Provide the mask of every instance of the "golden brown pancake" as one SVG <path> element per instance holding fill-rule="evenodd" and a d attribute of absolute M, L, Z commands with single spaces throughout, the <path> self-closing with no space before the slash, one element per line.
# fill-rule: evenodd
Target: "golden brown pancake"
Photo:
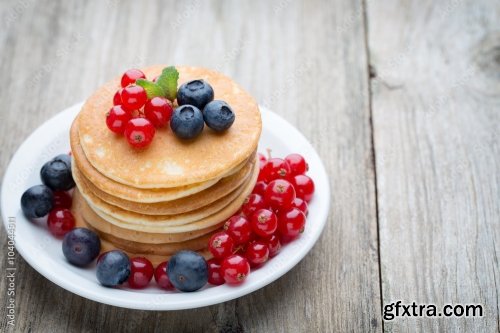
<path fill-rule="evenodd" d="M 239 187 L 249 178 L 253 165 L 254 161 L 249 163 L 239 171 L 231 176 L 223 178 L 214 185 L 198 193 L 171 201 L 155 203 L 139 203 L 118 198 L 100 190 L 98 186 L 88 180 L 82 175 L 77 166 L 73 163 L 73 177 L 76 183 L 81 187 L 87 188 L 98 198 L 110 204 L 126 210 L 140 214 L 155 215 L 169 215 L 180 214 L 192 211 L 213 203 L 234 191 Z"/>
<path fill-rule="evenodd" d="M 125 229 L 130 231 L 136 235 L 144 233 L 153 234 L 167 234 L 170 236 L 176 233 L 184 233 L 191 232 L 218 226 L 220 227 L 222 223 L 238 211 L 246 198 L 251 192 L 258 174 L 258 171 L 252 175 L 253 181 L 249 182 L 247 186 L 237 198 L 222 210 L 212 215 L 197 221 L 182 225 L 169 225 L 169 223 L 155 222 L 143 222 L 139 224 L 128 223 L 110 216 L 89 205 L 94 212 L 101 217 L 105 224 L 109 229 L 112 225 L 115 227 L 119 227 L 121 232 Z M 119 236 L 120 238 L 131 239 L 124 236 Z M 136 240 L 136 238 L 132 238 L 131 240 Z M 144 243 L 148 241 L 140 241 Z M 115 234 L 115 232 L 111 232 L 110 233 Z"/>
<path fill-rule="evenodd" d="M 112 235 L 123 240 L 142 243 L 155 244 L 177 243 L 186 241 L 200 237 L 220 228 L 225 221 L 210 227 L 193 231 L 177 233 L 154 233 L 122 228 L 106 221 L 94 212 L 86 202 L 78 190 L 75 189 L 73 201 L 73 211 L 84 219 L 89 226 L 93 229 L 106 234 Z"/>
<path fill-rule="evenodd" d="M 152 203 L 173 200 L 195 194 L 217 183 L 219 179 L 214 179 L 206 182 L 172 188 L 160 189 L 141 189 L 118 183 L 106 177 L 98 171 L 90 164 L 86 158 L 79 142 L 77 121 L 75 120 L 72 125 L 70 133 L 73 163 L 85 177 L 94 184 L 98 185 L 100 190 L 106 193 L 125 200 L 144 203 Z M 223 176 L 228 177 L 241 170 L 246 165 L 248 161 L 252 161 L 256 153 L 254 151 L 250 158 L 228 172 Z"/>
<path fill-rule="evenodd" d="M 122 247 L 122 245 L 113 242 L 103 238 L 100 235 L 101 247 L 101 253 L 113 250 L 121 250 L 125 252 L 130 258 L 137 257 L 144 257 L 148 259 L 155 267 L 161 263 L 169 259 L 173 253 L 167 255 L 159 253 L 149 253 L 152 251 L 140 252 L 140 250 L 135 251 L 128 248 Z M 76 227 L 82 227 L 86 228 L 93 229 L 83 218 L 78 210 L 74 210 L 74 214 L 76 223 Z M 201 247 L 197 252 L 204 256 L 208 261 L 212 256 L 206 247 L 208 244 L 208 240 L 204 247 Z M 180 249 L 186 249 L 185 247 Z"/>
<path fill-rule="evenodd" d="M 139 188 L 170 188 L 209 181 L 218 178 L 243 162 L 256 150 L 262 127 L 260 112 L 254 98 L 229 78 L 217 72 L 202 68 L 192 67 L 177 67 L 180 74 L 179 84 L 195 79 L 203 79 L 210 83 L 214 90 L 215 98 L 226 101 L 234 110 L 236 117 L 232 127 L 223 133 L 216 133 L 207 127 L 203 131 L 196 139 L 188 141 L 177 138 L 168 127 L 157 130 L 154 140 L 148 148 L 140 150 L 132 148 L 122 136 L 117 136 L 108 129 L 105 122 L 105 115 L 112 106 L 113 95 L 120 87 L 120 79 L 116 78 L 100 88 L 86 101 L 77 119 L 80 143 L 87 159 L 103 175 L 117 182 Z M 150 79 L 158 75 L 165 66 L 152 66 L 142 70 Z"/>
<path fill-rule="evenodd" d="M 222 210 L 236 200 L 247 187 L 251 186 L 251 191 L 255 183 L 254 176 L 259 168 L 254 165 L 251 176 L 241 185 L 235 190 L 217 201 L 200 208 L 180 214 L 170 215 L 149 215 L 132 212 L 110 204 L 104 201 L 91 192 L 83 183 L 77 183 L 79 189 L 82 195 L 93 209 L 102 217 L 107 220 L 108 216 L 117 220 L 134 225 L 142 225 L 169 226 L 179 226 L 201 220 Z"/>

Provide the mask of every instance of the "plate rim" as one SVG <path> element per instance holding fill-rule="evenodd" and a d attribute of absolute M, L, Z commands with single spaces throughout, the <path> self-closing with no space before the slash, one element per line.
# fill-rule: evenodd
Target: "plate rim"
<path fill-rule="evenodd" d="M 247 283 L 234 287 L 225 285 L 219 286 L 234 291 L 230 293 L 222 292 L 218 295 L 210 295 L 204 298 L 196 297 L 187 297 L 185 302 L 176 302 L 140 303 L 133 301 L 133 297 L 121 297 L 123 292 L 133 293 L 126 289 L 114 289 L 106 288 L 108 292 L 100 295 L 97 288 L 90 290 L 76 287 L 74 283 L 69 282 L 65 274 L 59 274 L 55 271 L 42 267 L 42 263 L 37 262 L 35 257 L 30 251 L 29 246 L 17 241 L 17 234 L 15 234 L 15 249 L 31 267 L 50 281 L 70 292 L 90 300 L 109 305 L 131 309 L 155 311 L 180 310 L 191 309 L 213 305 L 232 300 L 247 295 L 268 285 L 282 277 L 298 264 L 311 250 L 315 245 L 323 232 L 327 222 L 330 209 L 331 197 L 329 177 L 323 162 L 313 145 L 298 129 L 281 116 L 266 107 L 259 105 L 263 118 L 268 117 L 286 125 L 286 131 L 291 131 L 299 140 L 304 142 L 309 154 L 313 155 L 319 166 L 317 172 L 325 182 L 321 185 L 323 190 L 322 196 L 326 198 L 324 205 L 320 207 L 320 216 L 314 218 L 322 222 L 318 229 L 307 242 L 305 250 L 301 249 L 297 256 L 293 256 L 292 260 L 288 260 L 286 265 L 274 270 L 264 278 L 251 283 Z M 15 173 L 13 161 L 19 158 L 26 145 L 52 122 L 56 122 L 73 111 L 76 116 L 84 102 L 80 102 L 62 110 L 35 129 L 30 135 L 25 138 L 12 156 L 7 167 L 3 177 L 1 195 L 1 205 L 3 224 L 7 234 L 8 226 L 8 219 L 5 198 L 9 182 L 9 177 Z M 142 293 L 153 297 L 162 298 L 171 294 L 167 292 L 163 294 Z M 174 293 L 178 295 L 196 295 L 196 293 Z M 288 246 L 298 243 L 299 239 Z M 73 273 L 70 269 L 66 271 Z"/>

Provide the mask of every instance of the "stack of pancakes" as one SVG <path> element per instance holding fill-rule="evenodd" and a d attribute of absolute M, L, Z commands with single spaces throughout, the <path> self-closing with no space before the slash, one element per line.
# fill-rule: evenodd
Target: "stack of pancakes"
<path fill-rule="evenodd" d="M 105 124 L 105 114 L 111 108 L 113 95 L 120 86 L 119 78 L 107 83 L 88 99 L 72 126 L 70 135 L 73 160 L 72 167 L 77 188 L 74 194 L 74 211 L 78 226 L 84 226 L 97 232 L 101 238 L 103 250 L 120 249 L 132 256 L 144 256 L 157 264 L 179 250 L 188 249 L 205 253 L 210 236 L 219 230 L 227 219 L 237 212 L 254 187 L 259 170 L 256 152 L 261 130 L 261 119 L 257 104 L 251 96 L 225 75 L 202 68 L 177 67 L 180 74 L 179 85 L 189 80 L 204 79 L 212 85 L 216 99 L 224 100 L 233 108 L 236 118 L 232 127 L 222 134 L 218 134 L 206 127 L 200 136 L 193 140 L 187 141 L 176 138 L 168 126 L 157 130 L 154 140 L 148 148 L 141 150 L 131 147 L 124 137 L 112 133 Z M 155 66 L 142 70 L 150 80 L 160 74 L 164 66 Z"/>

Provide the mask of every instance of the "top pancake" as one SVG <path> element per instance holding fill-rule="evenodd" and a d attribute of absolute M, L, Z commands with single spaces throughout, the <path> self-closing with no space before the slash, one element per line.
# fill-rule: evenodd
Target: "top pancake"
<path fill-rule="evenodd" d="M 78 127 L 81 146 L 89 162 L 101 173 L 117 182 L 139 188 L 170 188 L 208 181 L 217 178 L 243 162 L 256 150 L 262 127 L 260 112 L 254 99 L 231 79 L 217 72 L 197 67 L 176 67 L 180 74 L 179 85 L 189 80 L 204 79 L 214 88 L 215 99 L 225 100 L 232 108 L 236 117 L 232 127 L 223 133 L 217 134 L 206 126 L 200 136 L 190 141 L 178 139 L 168 126 L 157 131 L 154 140 L 148 148 L 141 150 L 132 148 L 122 136 L 117 136 L 108 129 L 105 122 L 105 115 L 112 106 L 113 95 L 120 87 L 120 77 L 110 81 L 96 91 L 85 103 L 78 117 Z M 149 80 L 160 74 L 164 66 L 154 66 L 142 69 Z"/>

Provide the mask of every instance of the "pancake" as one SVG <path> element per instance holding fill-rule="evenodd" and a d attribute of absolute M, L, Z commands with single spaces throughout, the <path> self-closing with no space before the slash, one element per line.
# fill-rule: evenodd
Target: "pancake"
<path fill-rule="evenodd" d="M 136 234 L 147 233 L 153 233 L 151 234 L 161 233 L 170 235 L 178 233 L 185 233 L 222 225 L 226 220 L 237 212 L 248 196 L 252 191 L 258 175 L 258 168 L 256 168 L 257 172 L 254 172 L 251 179 L 238 197 L 227 206 L 214 214 L 200 220 L 186 224 L 180 225 L 172 225 L 169 221 L 165 222 L 143 222 L 139 224 L 128 223 L 115 218 L 89 205 L 93 211 L 103 219 L 108 226 L 111 224 L 121 229 L 120 231 L 127 229 Z M 118 236 L 122 238 L 126 237 Z"/>
<path fill-rule="evenodd" d="M 73 164 L 77 166 L 79 170 L 85 177 L 94 184 L 98 184 L 100 190 L 115 197 L 130 201 L 145 203 L 152 203 L 173 200 L 195 194 L 208 188 L 220 181 L 218 178 L 200 183 L 173 188 L 161 189 L 140 189 L 118 183 L 106 177 L 98 171 L 90 164 L 86 158 L 79 142 L 77 121 L 75 120 L 72 125 L 70 132 L 70 138 L 73 160 Z M 251 161 L 256 153 L 254 152 L 250 158 L 228 172 L 223 176 L 230 176 L 237 172 L 246 165 L 248 161 Z"/>
<path fill-rule="evenodd" d="M 243 162 L 256 150 L 262 127 L 260 111 L 254 98 L 229 78 L 217 72 L 202 68 L 192 67 L 177 67 L 180 74 L 179 84 L 195 79 L 204 79 L 212 85 L 216 99 L 227 101 L 234 111 L 236 116 L 233 126 L 223 133 L 217 133 L 206 126 L 201 134 L 196 139 L 188 141 L 177 138 L 168 127 L 157 130 L 154 140 L 147 149 L 133 149 L 122 136 L 117 136 L 108 129 L 105 122 L 105 115 L 112 106 L 113 95 L 120 87 L 120 78 L 116 78 L 100 88 L 86 101 L 77 119 L 80 144 L 87 159 L 100 173 L 116 182 L 138 188 L 171 188 L 209 181 L 218 178 Z M 155 66 L 142 69 L 148 78 L 156 77 L 165 66 Z"/>
<path fill-rule="evenodd" d="M 152 253 L 129 250 L 122 248 L 122 245 L 116 244 L 101 237 L 101 253 L 109 251 L 118 249 L 124 251 L 130 258 L 137 257 L 144 257 L 148 259 L 155 267 L 161 263 L 165 261 L 170 259 L 171 254 L 167 255 Z M 92 229 L 92 227 L 86 223 L 86 222 L 78 212 L 79 211 L 75 211 L 74 215 L 75 217 L 76 227 L 82 227 Z M 202 255 L 208 260 L 213 257 L 206 247 L 196 251 Z"/>
<path fill-rule="evenodd" d="M 252 177 L 248 177 L 238 188 L 227 195 L 212 203 L 197 209 L 180 214 L 168 215 L 149 215 L 137 213 L 109 204 L 98 197 L 93 193 L 82 183 L 77 183 L 78 188 L 83 196 L 89 204 L 101 217 L 108 216 L 121 221 L 135 225 L 146 225 L 152 223 L 155 225 L 168 225 L 168 226 L 188 224 L 202 219 L 216 213 L 233 202 L 252 181 Z M 259 168 L 254 165 L 252 169 L 252 176 Z M 100 214 L 102 211 L 105 215 Z M 74 182 L 77 182 L 76 177 Z"/>
<path fill-rule="evenodd" d="M 251 162 L 231 176 L 223 178 L 214 185 L 202 191 L 187 197 L 165 202 L 155 203 L 139 203 L 118 198 L 100 190 L 95 184 L 85 178 L 78 169 L 75 164 L 72 165 L 75 182 L 81 187 L 87 188 L 98 198 L 110 204 L 131 212 L 150 215 L 171 215 L 184 213 L 195 210 L 210 204 L 226 196 L 237 189 L 243 182 L 249 178 L 253 165 Z"/>
<path fill-rule="evenodd" d="M 220 228 L 225 220 L 219 224 L 199 230 L 177 233 L 153 233 L 141 231 L 122 228 L 108 222 L 94 212 L 87 203 L 78 190 L 75 190 L 73 197 L 73 209 L 76 213 L 76 215 L 81 216 L 89 227 L 102 233 L 112 235 L 125 241 L 153 244 L 177 243 L 186 241 L 200 237 Z"/>

